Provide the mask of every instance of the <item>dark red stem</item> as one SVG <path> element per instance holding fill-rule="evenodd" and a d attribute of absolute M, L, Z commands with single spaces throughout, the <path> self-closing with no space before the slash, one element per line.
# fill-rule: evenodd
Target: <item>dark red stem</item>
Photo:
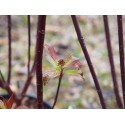
<path fill-rule="evenodd" d="M 124 104 L 124 108 L 125 106 L 125 77 L 124 64 L 124 51 L 123 38 L 123 30 L 122 17 L 120 14 L 119 16 L 117 16 L 118 31 L 119 47 L 120 61 L 121 77 L 122 85 L 123 96 Z"/>
<path fill-rule="evenodd" d="M 105 30 L 106 42 L 108 51 L 108 55 L 110 64 L 111 72 L 113 82 L 114 90 L 115 95 L 117 104 L 119 108 L 123 108 L 123 105 L 119 94 L 118 83 L 117 82 L 115 69 L 113 57 L 112 50 L 111 42 L 110 38 L 110 34 L 108 20 L 108 18 L 105 14 L 103 17 L 104 26 Z"/>
<path fill-rule="evenodd" d="M 6 82 L 2 73 L 0 69 L 0 78 L 1 76 L 0 83 L 0 87 L 4 89 L 6 89 L 10 96 L 11 96 L 11 95 L 13 92 L 9 86 L 10 85 Z"/>
<path fill-rule="evenodd" d="M 30 54 L 31 40 L 31 30 L 30 26 L 31 28 L 30 23 L 30 15 L 27 16 L 28 28 L 28 67 L 27 65 L 28 69 L 28 77 L 30 74 Z"/>
<path fill-rule="evenodd" d="M 24 96 L 30 84 L 36 70 L 36 59 L 34 59 L 34 63 L 32 67 L 31 71 L 25 83 L 25 85 L 21 93 L 22 96 Z"/>
<path fill-rule="evenodd" d="M 41 16 L 40 14 L 38 17 L 38 21 L 37 34 L 36 49 L 36 73 L 37 89 L 37 99 L 38 107 L 39 109 L 43 108 L 43 88 L 42 73 L 43 75 L 42 70 L 42 63 L 43 65 L 42 61 L 43 53 L 44 42 L 45 30 L 46 20 L 46 16 L 44 15 Z"/>
<path fill-rule="evenodd" d="M 89 67 L 91 73 L 94 81 L 97 92 L 101 103 L 103 109 L 104 108 L 105 110 L 106 107 L 103 96 L 99 83 L 97 77 L 93 66 L 91 61 L 86 47 L 85 42 L 81 33 L 79 25 L 77 19 L 75 15 L 70 16 L 72 17 L 72 19 L 77 35 L 78 39 L 82 49 L 83 53 L 84 54 Z"/>
<path fill-rule="evenodd" d="M 63 75 L 63 68 L 60 73 L 58 85 L 55 97 L 54 102 L 52 108 L 54 108 L 56 104 L 58 98 L 60 87 Z"/>
<path fill-rule="evenodd" d="M 16 106 L 17 107 L 21 105 L 23 98 L 24 98 L 27 91 L 29 87 L 29 85 L 30 85 L 35 73 L 36 69 L 36 59 L 35 57 L 34 62 L 32 68 L 30 72 L 29 76 L 28 76 L 24 86 L 21 93 L 21 97 L 18 102 Z"/>
<path fill-rule="evenodd" d="M 31 70 L 28 77 L 27 78 L 21 93 L 21 97 L 19 101 L 18 102 L 17 106 L 21 105 L 21 103 L 23 99 L 24 98 L 27 91 L 30 85 L 35 73 L 36 69 L 36 56 L 35 56 L 33 65 L 32 66 Z M 36 47 L 34 48 L 36 49 Z M 36 52 L 36 50 L 34 51 Z M 36 55 L 36 54 L 35 53 L 35 55 Z"/>
<path fill-rule="evenodd" d="M 8 44 L 9 42 L 8 46 L 9 44 L 8 51 L 8 60 L 9 58 L 8 63 L 8 76 L 7 80 L 8 84 L 10 84 L 11 76 L 11 54 L 12 56 L 11 49 L 11 16 L 9 15 L 7 16 L 8 20 Z"/>

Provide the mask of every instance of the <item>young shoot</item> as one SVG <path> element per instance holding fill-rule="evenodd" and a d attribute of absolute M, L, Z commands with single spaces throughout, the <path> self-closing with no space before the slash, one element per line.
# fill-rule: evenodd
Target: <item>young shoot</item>
<path fill-rule="evenodd" d="M 49 58 L 49 62 L 53 65 L 53 69 L 51 70 L 46 71 L 43 75 L 43 81 L 45 86 L 47 82 L 48 83 L 51 78 L 54 78 L 60 75 L 61 71 L 64 76 L 64 74 L 72 76 L 80 75 L 83 80 L 85 79 L 83 73 L 82 69 L 82 65 L 79 60 L 80 59 L 76 59 L 75 56 L 74 58 L 70 52 L 67 52 L 65 56 L 63 57 L 65 58 L 59 58 L 54 48 L 53 47 L 46 44 L 44 47 L 45 47 L 45 49 L 51 58 L 50 60 Z"/>

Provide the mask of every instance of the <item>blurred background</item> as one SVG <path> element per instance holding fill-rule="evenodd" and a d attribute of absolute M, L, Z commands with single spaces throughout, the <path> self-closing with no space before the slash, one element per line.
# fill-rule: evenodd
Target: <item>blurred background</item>
<path fill-rule="evenodd" d="M 58 56 L 63 56 L 67 51 L 71 52 L 73 56 L 79 58 L 83 66 L 83 71 L 85 78 L 84 83 L 81 78 L 77 76 L 68 76 L 64 75 L 62 82 L 58 99 L 57 103 L 55 108 L 69 108 L 69 107 L 81 109 L 84 108 L 101 108 L 101 107 L 92 77 L 81 49 L 76 35 L 72 21 L 70 16 L 59 16 L 47 16 L 47 23 L 46 28 L 45 43 L 46 43 L 52 46 L 56 49 Z M 107 107 L 112 108 L 117 108 L 113 88 L 112 78 L 111 76 L 107 50 L 104 29 L 102 16 L 84 16 L 80 15 L 82 16 L 77 16 L 79 21 L 82 33 L 86 43 L 86 46 L 90 55 L 91 59 L 99 81 L 101 87 L 103 92 Z M 12 19 L 12 68 L 11 87 L 16 93 L 20 93 L 23 87 L 27 77 L 27 64 L 28 60 L 27 56 L 28 48 L 28 37 L 27 20 L 27 16 L 14 16 L 13 14 Z M 8 48 L 7 25 L 7 16 L 0 16 L 0 68 L 6 80 L 7 77 L 8 67 Z M 115 65 L 118 83 L 121 97 L 122 97 L 121 83 L 120 72 L 119 51 L 117 29 L 117 21 L 116 16 L 109 16 L 109 22 L 111 39 Z M 44 88 L 44 99 L 52 106 L 55 95 L 57 87 L 58 79 L 57 78 L 50 81 Z M 31 65 L 31 67 L 34 59 L 36 38 L 37 20 L 37 16 L 31 16 Z M 36 81 L 35 76 L 30 86 L 27 93 L 32 96 L 36 96 Z M 45 69 L 51 67 L 50 63 L 45 56 L 44 59 L 43 66 Z M 6 90 L 0 89 L 0 94 L 7 93 Z M 123 16 L 123 22 L 125 27 L 125 19 Z"/>

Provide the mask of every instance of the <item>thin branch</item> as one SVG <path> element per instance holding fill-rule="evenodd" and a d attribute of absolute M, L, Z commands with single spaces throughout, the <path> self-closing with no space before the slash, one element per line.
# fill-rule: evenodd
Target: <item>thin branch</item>
<path fill-rule="evenodd" d="M 34 62 L 32 68 L 30 72 L 29 76 L 28 76 L 23 88 L 21 94 L 21 98 L 19 99 L 17 104 L 16 107 L 20 106 L 24 97 L 25 97 L 25 95 L 30 85 L 35 73 L 36 69 L 36 59 L 35 57 Z"/>
<path fill-rule="evenodd" d="M 38 16 L 38 23 L 37 32 L 37 36 L 36 51 L 36 72 L 37 88 L 37 95 L 38 107 L 39 109 L 43 108 L 43 88 L 42 73 L 43 75 L 42 70 L 42 62 L 43 52 L 44 42 L 45 30 L 46 20 L 46 16 L 44 15 L 40 16 L 42 15 Z"/>
<path fill-rule="evenodd" d="M 18 102 L 17 106 L 21 105 L 21 103 L 23 99 L 24 98 L 26 93 L 28 89 L 35 74 L 36 70 L 36 56 L 35 56 L 33 64 L 29 75 L 27 78 L 21 93 L 21 97 L 19 102 Z M 35 52 L 36 52 L 36 46 L 35 48 Z M 35 54 L 35 55 L 36 55 L 37 54 Z"/>
<path fill-rule="evenodd" d="M 97 77 L 93 66 L 90 58 L 86 47 L 85 42 L 81 33 L 79 25 L 77 19 L 75 15 L 70 16 L 72 17 L 72 20 L 76 31 L 79 42 L 81 46 L 82 50 L 84 54 L 89 67 L 91 73 L 94 81 L 97 92 L 101 103 L 103 109 L 104 108 L 105 110 L 106 107 L 103 96 L 99 83 Z"/>
<path fill-rule="evenodd" d="M 18 100 L 17 96 L 15 92 L 12 92 L 14 91 L 10 88 L 9 83 L 5 82 L 1 80 L 0 81 L 0 87 L 4 89 L 8 92 L 8 93 L 10 97 L 13 93 L 14 97 L 14 99 L 16 103 L 16 105 L 19 101 L 19 98 Z"/>
<path fill-rule="evenodd" d="M 21 94 L 22 98 L 21 96 L 22 100 L 25 95 L 25 93 L 26 93 L 29 86 L 30 85 L 35 73 L 36 69 L 36 56 L 35 56 L 34 60 L 31 70 L 29 74 L 29 76 L 28 76 L 23 89 L 22 90 Z M 36 45 L 35 47 L 35 55 L 36 55 Z"/>
<path fill-rule="evenodd" d="M 7 80 L 8 84 L 10 84 L 11 78 L 11 57 L 12 59 L 11 55 L 12 57 L 11 48 L 11 16 L 9 15 L 7 16 L 8 20 L 8 44 L 9 42 L 8 46 L 9 44 L 8 51 L 8 60 L 9 58 L 8 63 L 8 76 Z"/>
<path fill-rule="evenodd" d="M 7 90 L 8 93 L 11 97 L 11 93 L 12 95 L 14 93 L 10 87 L 6 84 L 9 84 L 6 82 L 2 82 L 4 81 L 0 80 L 0 87 L 6 90 Z M 14 94 L 14 95 L 15 95 L 16 94 Z"/>
<path fill-rule="evenodd" d="M 9 85 L 10 84 L 6 82 L 2 73 L 0 69 L 0 78 L 1 76 L 0 83 L 0 87 L 4 89 L 6 89 L 10 96 L 12 96 L 10 95 L 14 93 L 13 92 L 10 87 Z"/>
<path fill-rule="evenodd" d="M 58 98 L 60 87 L 63 75 L 63 68 L 60 73 L 58 85 L 55 97 L 54 102 L 52 108 L 54 109 L 55 106 Z"/>
<path fill-rule="evenodd" d="M 117 16 L 118 31 L 119 47 L 120 61 L 121 77 L 122 85 L 123 96 L 124 104 L 124 109 L 125 107 L 125 77 L 124 64 L 124 51 L 123 38 L 123 30 L 122 17 L 120 14 L 119 16 Z"/>
<path fill-rule="evenodd" d="M 113 57 L 112 50 L 111 42 L 110 38 L 110 34 L 108 22 L 108 18 L 105 14 L 103 17 L 103 19 L 105 31 L 106 42 L 108 51 L 108 55 L 110 64 L 111 72 L 113 83 L 114 91 L 116 99 L 117 104 L 119 108 L 123 108 L 123 105 L 119 94 L 118 83 L 117 82 L 115 69 Z"/>
<path fill-rule="evenodd" d="M 30 73 L 28 78 L 27 79 L 25 83 L 25 85 L 21 93 L 22 97 L 24 96 L 27 91 L 28 88 L 35 73 L 36 69 L 36 57 L 34 60 L 34 64 L 33 65 Z"/>
<path fill-rule="evenodd" d="M 28 30 L 28 66 L 27 64 L 28 70 L 28 77 L 30 74 L 30 54 L 31 40 L 31 30 L 30 19 L 30 15 L 27 16 Z"/>
<path fill-rule="evenodd" d="M 3 75 L 0 69 L 0 78 L 3 79 L 1 80 L 5 82 L 4 76 Z"/>

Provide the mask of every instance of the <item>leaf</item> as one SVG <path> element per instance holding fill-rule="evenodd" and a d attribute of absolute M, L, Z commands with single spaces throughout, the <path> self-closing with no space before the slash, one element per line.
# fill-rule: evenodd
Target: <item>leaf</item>
<path fill-rule="evenodd" d="M 8 104 L 9 108 L 12 108 L 12 106 L 14 102 L 14 95 L 12 94 L 8 101 Z"/>
<path fill-rule="evenodd" d="M 5 107 L 8 109 L 8 105 L 7 101 L 3 96 L 3 102 Z"/>
<path fill-rule="evenodd" d="M 44 85 L 48 84 L 49 81 L 54 78 L 58 77 L 60 73 L 59 71 L 54 69 L 55 70 L 50 70 L 52 69 L 48 70 L 47 71 L 43 73 L 43 83 Z"/>
<path fill-rule="evenodd" d="M 46 56 L 48 61 L 49 61 L 49 62 L 54 68 L 57 67 L 58 63 L 53 60 L 50 56 Z"/>
<path fill-rule="evenodd" d="M 0 109 L 6 109 L 6 108 L 2 100 L 0 100 Z"/>
<path fill-rule="evenodd" d="M 47 51 L 54 61 L 58 61 L 57 53 L 56 52 L 53 47 L 50 46 L 46 44 L 44 45 L 47 50 Z"/>
<path fill-rule="evenodd" d="M 82 65 L 78 59 L 77 60 L 73 60 L 70 64 L 69 66 L 71 67 L 78 68 L 82 68 Z"/>
<path fill-rule="evenodd" d="M 64 74 L 74 76 L 78 75 L 78 72 L 74 69 L 67 69 L 69 70 L 64 70 Z"/>
<path fill-rule="evenodd" d="M 85 80 L 85 75 L 84 77 L 83 73 L 84 72 L 78 74 L 81 76 L 81 77 L 84 82 Z"/>
<path fill-rule="evenodd" d="M 59 64 L 58 67 L 57 65 L 54 69 L 58 72 L 62 71 L 61 70 L 61 68 Z"/>
<path fill-rule="evenodd" d="M 65 62 L 68 63 L 72 60 L 72 56 L 71 52 L 67 51 L 69 52 L 66 52 L 65 57 Z"/>
<path fill-rule="evenodd" d="M 8 101 L 3 97 L 3 102 L 5 106 L 7 109 L 11 109 L 14 102 L 14 95 L 12 94 Z"/>

